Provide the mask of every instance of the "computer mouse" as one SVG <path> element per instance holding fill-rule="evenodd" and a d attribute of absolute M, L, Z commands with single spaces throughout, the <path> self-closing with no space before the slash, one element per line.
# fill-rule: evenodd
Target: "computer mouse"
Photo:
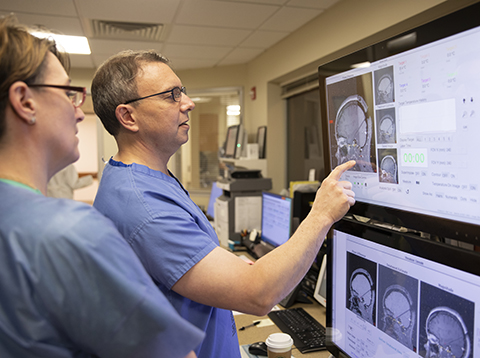
<path fill-rule="evenodd" d="M 257 342 L 250 345 L 248 351 L 249 349 L 249 353 L 254 355 L 261 356 L 268 356 L 266 343 L 264 342 Z"/>

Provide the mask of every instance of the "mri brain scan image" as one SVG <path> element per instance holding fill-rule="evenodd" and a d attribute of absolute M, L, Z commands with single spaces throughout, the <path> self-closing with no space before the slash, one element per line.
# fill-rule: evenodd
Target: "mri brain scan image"
<path fill-rule="evenodd" d="M 382 319 L 383 323 L 383 331 L 410 349 L 414 350 L 413 336 L 416 318 L 415 308 L 411 297 L 408 291 L 402 286 L 395 284 L 388 287 L 383 296 L 382 302 L 384 315 Z"/>
<path fill-rule="evenodd" d="M 397 162 L 394 156 L 390 155 L 385 155 L 381 160 L 380 165 L 380 169 L 379 173 L 381 182 L 392 183 L 398 183 L 397 170 Z"/>
<path fill-rule="evenodd" d="M 394 88 L 392 76 L 390 74 L 386 74 L 382 76 L 378 82 L 377 86 L 377 90 L 379 101 L 379 103 L 388 103 L 393 101 L 393 88 Z"/>
<path fill-rule="evenodd" d="M 391 103 L 395 101 L 394 90 L 394 85 L 393 66 L 389 66 L 378 70 L 374 73 L 375 78 L 375 82 L 376 90 L 375 88 L 376 105 Z"/>
<path fill-rule="evenodd" d="M 377 136 L 379 144 L 391 144 L 396 143 L 396 128 L 395 119 L 393 114 L 384 114 L 378 121 L 377 127 L 378 131 L 378 135 Z"/>
<path fill-rule="evenodd" d="M 350 300 L 349 298 L 350 305 L 349 309 L 364 319 L 372 324 L 374 323 L 373 316 L 373 311 L 375 300 L 375 290 L 372 278 L 366 270 L 362 268 L 357 268 L 352 274 L 350 278 Z"/>
<path fill-rule="evenodd" d="M 372 119 L 367 116 L 367 106 L 365 101 L 360 95 L 353 95 L 344 100 L 337 112 L 335 128 L 335 136 L 337 144 L 337 150 L 335 155 L 339 164 L 352 160 L 357 160 L 357 170 L 368 172 L 375 172 L 370 159 L 373 130 Z"/>
<path fill-rule="evenodd" d="M 427 319 L 425 328 L 428 340 L 425 346 L 426 353 L 425 358 L 466 358 L 470 357 L 471 344 L 466 327 L 462 318 L 456 311 L 448 307 L 438 307 L 430 311 Z"/>

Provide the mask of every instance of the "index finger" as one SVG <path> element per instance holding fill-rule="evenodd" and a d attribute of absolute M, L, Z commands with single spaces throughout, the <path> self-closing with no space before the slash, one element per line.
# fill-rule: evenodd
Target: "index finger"
<path fill-rule="evenodd" d="M 338 166 L 330 173 L 329 177 L 333 179 L 338 181 L 343 173 L 348 170 L 354 167 L 356 163 L 356 161 L 355 160 L 351 160 Z"/>

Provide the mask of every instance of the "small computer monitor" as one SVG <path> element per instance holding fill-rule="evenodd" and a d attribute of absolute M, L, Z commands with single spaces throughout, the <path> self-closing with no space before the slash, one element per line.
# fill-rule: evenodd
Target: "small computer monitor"
<path fill-rule="evenodd" d="M 320 269 L 315 288 L 314 293 L 314 297 L 319 303 L 325 307 L 326 307 L 327 297 L 327 273 L 326 269 L 327 265 L 327 255 L 323 255 L 323 258 L 320 267 Z"/>
<path fill-rule="evenodd" d="M 228 127 L 225 145 L 225 154 L 224 154 L 226 158 L 234 158 L 236 157 L 237 145 L 239 139 L 240 129 L 240 125 L 236 125 Z"/>
<path fill-rule="evenodd" d="M 257 132 L 257 141 L 258 145 L 259 159 L 264 159 L 266 156 L 266 126 L 259 126 Z"/>
<path fill-rule="evenodd" d="M 215 217 L 214 212 L 215 203 L 217 198 L 223 194 L 223 190 L 218 187 L 216 182 L 213 182 L 212 185 L 209 202 L 207 210 L 207 215 L 213 218 Z"/>
<path fill-rule="evenodd" d="M 262 192 L 262 207 L 261 230 L 261 240 L 275 247 L 277 247 L 287 242 L 291 235 L 292 219 L 292 198 L 267 192 Z"/>

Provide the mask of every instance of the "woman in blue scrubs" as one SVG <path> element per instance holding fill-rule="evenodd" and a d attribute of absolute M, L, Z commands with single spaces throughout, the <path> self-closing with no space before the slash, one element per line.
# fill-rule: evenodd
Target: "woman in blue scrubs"
<path fill-rule="evenodd" d="M 45 197 L 48 180 L 57 172 L 79 158 L 77 124 L 85 118 L 80 107 L 85 100 L 86 88 L 71 86 L 67 71 L 68 58 L 58 50 L 52 40 L 35 38 L 24 29 L 14 24 L 12 17 L 0 20 L 0 357 L 65 357 L 145 357 L 194 358 L 193 350 L 201 343 L 204 333 L 180 317 L 152 282 L 139 261 L 126 242 L 110 222 L 90 206 L 69 200 Z"/>

